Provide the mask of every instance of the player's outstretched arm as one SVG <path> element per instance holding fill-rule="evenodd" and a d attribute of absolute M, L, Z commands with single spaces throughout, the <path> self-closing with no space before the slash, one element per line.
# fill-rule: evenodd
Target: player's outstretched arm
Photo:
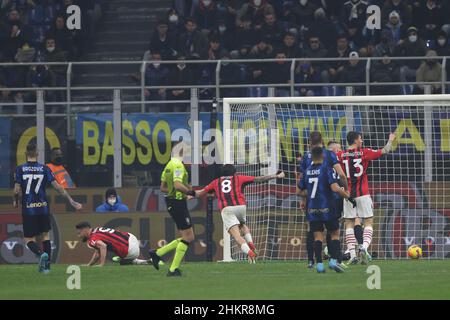
<path fill-rule="evenodd" d="M 274 179 L 280 179 L 285 177 L 285 175 L 283 171 L 280 172 L 276 174 L 263 176 L 257 177 L 255 177 L 254 182 L 258 183 L 261 182 L 265 182 Z"/>
<path fill-rule="evenodd" d="M 383 155 L 389 153 L 391 151 L 393 142 L 396 138 L 396 135 L 394 133 L 390 133 L 388 142 L 387 142 L 385 146 L 383 147 L 382 152 Z"/>
<path fill-rule="evenodd" d="M 99 266 L 101 267 L 105 265 L 107 252 L 107 246 L 103 241 L 99 240 L 95 244 L 98 251 L 99 258 L 98 259 L 99 261 L 97 266 Z"/>
<path fill-rule="evenodd" d="M 57 190 L 59 194 L 66 198 L 69 203 L 77 210 L 81 210 L 83 205 L 73 200 L 71 196 L 68 193 L 58 182 L 54 181 L 53 180 L 51 184 L 53 188 Z"/>
<path fill-rule="evenodd" d="M 94 248 L 94 252 L 92 258 L 91 256 L 91 260 L 88 262 L 87 266 L 91 266 L 97 263 L 97 262 L 99 258 L 99 254 L 96 248 Z"/>
<path fill-rule="evenodd" d="M 17 208 L 18 206 L 20 190 L 20 184 L 16 183 L 15 183 L 14 187 L 13 196 L 13 207 Z"/>

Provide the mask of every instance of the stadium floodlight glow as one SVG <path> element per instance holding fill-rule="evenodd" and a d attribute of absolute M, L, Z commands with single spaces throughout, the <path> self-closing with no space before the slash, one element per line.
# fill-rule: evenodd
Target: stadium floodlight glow
<path fill-rule="evenodd" d="M 391 96 L 293 97 L 243 98 L 227 98 L 223 99 L 224 163 L 235 163 L 239 173 L 256 176 L 275 173 L 279 168 L 286 173 L 286 178 L 281 181 L 251 185 L 246 188 L 248 224 L 259 252 L 260 260 L 294 260 L 306 258 L 305 240 L 308 227 L 304 215 L 299 208 L 299 198 L 295 195 L 296 179 L 295 175 L 299 156 L 308 150 L 308 136 L 311 131 L 317 130 L 322 133 L 325 145 L 332 140 L 338 141 L 343 147 L 347 146 L 345 139 L 347 132 L 353 130 L 362 132 L 365 147 L 377 149 L 383 147 L 392 131 L 398 136 L 391 153 L 372 163 L 368 173 L 370 190 L 375 206 L 374 240 L 370 249 L 379 259 L 406 258 L 407 248 L 415 243 L 423 248 L 425 258 L 444 258 L 450 254 L 450 239 L 444 230 L 448 230 L 445 214 L 450 208 L 450 203 L 447 199 L 450 191 L 450 95 L 396 95 Z M 227 233 L 224 231 L 224 261 L 240 260 L 244 258 Z"/>

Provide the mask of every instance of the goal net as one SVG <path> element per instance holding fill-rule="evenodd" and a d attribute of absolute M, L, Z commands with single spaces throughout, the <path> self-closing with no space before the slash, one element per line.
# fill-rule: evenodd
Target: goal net
<path fill-rule="evenodd" d="M 374 258 L 387 259 L 405 258 L 407 249 L 412 244 L 420 245 L 427 258 L 450 258 L 450 95 L 418 95 L 412 96 L 319 97 L 269 98 L 224 98 L 223 126 L 224 130 L 224 163 L 234 163 L 241 174 L 259 176 L 282 170 L 287 174 L 284 179 L 247 186 L 245 190 L 248 224 L 259 253 L 259 260 L 297 260 L 306 258 L 306 239 L 308 228 L 305 213 L 300 210 L 299 203 L 300 198 L 296 195 L 296 173 L 300 158 L 308 149 L 309 132 L 316 130 L 322 133 L 325 145 L 332 140 L 342 143 L 342 148 L 347 148 L 346 133 L 353 130 L 362 132 L 365 147 L 377 149 L 385 145 L 392 131 L 398 136 L 391 153 L 371 162 L 368 172 L 370 192 L 374 203 L 374 233 L 370 251 Z M 242 260 L 241 250 L 224 230 L 224 261 Z M 342 245 L 345 250 L 345 243 L 341 237 Z"/>

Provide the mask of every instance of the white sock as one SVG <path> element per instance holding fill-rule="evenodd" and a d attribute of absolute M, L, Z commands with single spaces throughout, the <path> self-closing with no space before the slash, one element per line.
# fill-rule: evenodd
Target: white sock
<path fill-rule="evenodd" d="M 345 231 L 345 240 L 347 247 L 347 248 L 350 253 L 350 258 L 352 258 L 356 256 L 355 245 L 356 247 L 356 239 L 354 233 L 354 229 L 352 228 L 347 228 Z"/>
<path fill-rule="evenodd" d="M 250 248 L 247 243 L 243 243 L 241 246 L 241 250 L 246 254 L 248 254 L 248 253 L 250 250 Z"/>
<path fill-rule="evenodd" d="M 248 233 L 244 235 L 244 237 L 247 243 L 253 243 L 252 237 L 250 233 Z"/>
<path fill-rule="evenodd" d="M 133 264 L 138 265 L 146 265 L 148 264 L 147 260 L 138 259 L 134 259 L 132 262 Z"/>
<path fill-rule="evenodd" d="M 370 245 L 372 240 L 373 231 L 373 227 L 372 226 L 368 226 L 364 228 L 363 237 L 363 248 L 367 250 Z"/>

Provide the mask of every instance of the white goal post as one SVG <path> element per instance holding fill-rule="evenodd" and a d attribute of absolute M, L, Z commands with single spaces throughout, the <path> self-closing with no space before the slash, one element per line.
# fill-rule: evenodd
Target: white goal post
<path fill-rule="evenodd" d="M 346 149 L 346 133 L 353 130 L 362 132 L 365 147 L 376 149 L 384 147 L 390 132 L 395 132 L 397 136 L 392 152 L 371 163 L 368 173 L 370 190 L 374 203 L 374 237 L 370 250 L 377 259 L 405 259 L 407 247 L 413 244 L 421 245 L 426 258 L 450 258 L 450 168 L 450 95 L 399 95 L 393 96 L 288 97 L 249 98 L 223 98 L 224 163 L 235 164 L 239 173 L 256 176 L 275 173 L 278 169 L 286 172 L 286 178 L 281 181 L 249 185 L 245 190 L 247 202 L 247 221 L 261 260 L 296 260 L 306 258 L 306 236 L 308 228 L 305 216 L 299 208 L 299 199 L 295 193 L 297 167 L 299 159 L 308 149 L 308 133 L 315 130 L 321 131 L 325 144 L 331 140 L 339 142 Z M 243 256 L 228 234 L 224 229 L 223 246 L 223 261 L 243 260 Z"/>

